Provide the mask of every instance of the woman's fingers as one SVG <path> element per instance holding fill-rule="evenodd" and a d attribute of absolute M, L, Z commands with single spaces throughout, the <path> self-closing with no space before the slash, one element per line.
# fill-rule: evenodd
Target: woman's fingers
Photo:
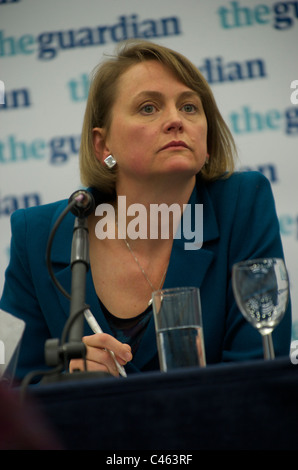
<path fill-rule="evenodd" d="M 87 371 L 105 371 L 115 376 L 119 375 L 115 362 L 109 351 L 113 351 L 118 362 L 122 365 L 124 365 L 132 359 L 131 349 L 129 345 L 120 342 L 110 335 L 102 333 L 84 337 L 82 339 L 86 346 L 86 353 Z M 69 368 L 71 373 L 75 370 L 85 370 L 85 362 L 81 359 L 72 359 Z"/>
<path fill-rule="evenodd" d="M 113 351 L 116 356 L 123 361 L 127 362 L 132 359 L 131 348 L 128 344 L 122 343 L 109 334 L 104 333 L 95 334 L 90 336 L 83 337 L 83 342 L 88 346 L 103 349 L 107 349 Z"/>

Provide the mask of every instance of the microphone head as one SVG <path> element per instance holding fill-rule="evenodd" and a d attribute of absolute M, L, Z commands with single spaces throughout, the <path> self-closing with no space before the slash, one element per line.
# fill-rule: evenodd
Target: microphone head
<path fill-rule="evenodd" d="M 70 197 L 68 201 L 68 204 L 75 202 L 72 208 L 71 207 L 71 211 L 75 216 L 80 217 L 86 217 L 92 213 L 94 211 L 95 207 L 95 201 L 93 196 L 89 191 L 85 190 L 76 190 Z"/>

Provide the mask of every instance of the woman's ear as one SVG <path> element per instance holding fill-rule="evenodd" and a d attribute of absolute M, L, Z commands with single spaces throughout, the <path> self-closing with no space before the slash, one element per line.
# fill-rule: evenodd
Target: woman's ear
<path fill-rule="evenodd" d="M 95 128 L 92 130 L 93 146 L 95 155 L 98 161 L 103 164 L 104 161 L 107 156 L 111 154 L 105 142 L 106 131 L 102 128 Z"/>

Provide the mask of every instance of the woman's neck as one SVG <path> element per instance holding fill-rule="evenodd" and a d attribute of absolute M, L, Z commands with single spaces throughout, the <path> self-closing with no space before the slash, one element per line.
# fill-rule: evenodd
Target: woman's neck
<path fill-rule="evenodd" d="M 129 181 L 125 185 L 120 182 L 116 186 L 116 192 L 118 197 L 121 196 L 125 197 L 127 205 L 140 204 L 144 206 L 148 209 L 151 204 L 166 204 L 170 206 L 175 203 L 183 207 L 183 204 L 187 203 L 194 188 L 196 180 L 195 176 L 183 180 L 178 174 L 176 178 L 167 179 L 166 177 L 156 178 L 152 180 Z"/>
<path fill-rule="evenodd" d="M 181 219 L 182 214 L 184 207 L 188 202 L 195 185 L 195 177 L 183 182 L 179 178 L 174 182 L 171 178 L 171 184 L 167 185 L 165 177 L 161 182 L 154 181 L 150 186 L 143 181 L 138 184 L 130 185 L 128 191 L 120 185 L 117 188 L 116 214 L 117 234 L 118 238 L 125 238 L 130 241 L 135 245 L 151 245 L 156 247 L 161 240 L 173 239 Z M 145 239 L 148 243 L 142 243 Z"/>

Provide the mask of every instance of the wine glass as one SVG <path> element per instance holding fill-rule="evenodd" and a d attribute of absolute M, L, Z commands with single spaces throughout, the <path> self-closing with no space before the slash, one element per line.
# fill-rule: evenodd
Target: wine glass
<path fill-rule="evenodd" d="M 285 313 L 289 299 L 289 284 L 287 271 L 283 260 L 278 258 L 262 258 L 260 259 L 243 261 L 235 264 L 232 270 L 232 282 L 233 290 L 237 304 L 241 312 L 248 322 L 260 332 L 262 339 L 265 359 L 272 359 L 275 357 L 272 339 L 272 332 L 282 319 Z"/>

